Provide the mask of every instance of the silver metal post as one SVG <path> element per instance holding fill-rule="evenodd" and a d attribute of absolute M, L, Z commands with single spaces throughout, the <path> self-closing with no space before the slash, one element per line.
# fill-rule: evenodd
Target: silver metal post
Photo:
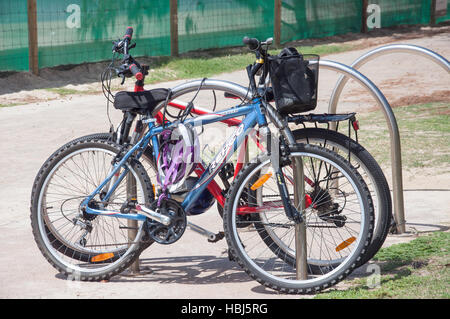
<path fill-rule="evenodd" d="M 131 172 L 129 172 L 126 177 L 127 181 L 127 199 L 129 200 L 133 199 L 137 199 L 137 194 L 136 181 L 134 177 Z M 128 231 L 128 238 L 130 243 L 134 242 L 135 239 L 137 235 L 137 230 L 138 224 L 136 220 L 129 220 L 127 221 Z M 129 268 L 130 272 L 135 274 L 140 272 L 139 259 L 140 258 L 136 258 L 136 259 Z"/>
<path fill-rule="evenodd" d="M 390 105 L 386 102 L 375 97 L 385 116 L 388 126 L 390 134 L 391 154 L 392 178 L 393 193 L 394 215 L 397 226 L 397 233 L 401 234 L 405 232 L 405 220 L 401 161 L 401 157 L 400 138 L 396 120 Z M 413 45 L 401 44 L 392 44 L 377 48 L 368 52 L 360 57 L 351 64 L 351 68 L 358 69 L 368 62 L 379 56 L 391 53 L 408 53 L 421 56 L 433 61 L 450 74 L 450 66 L 449 61 L 437 53 L 423 47 Z M 341 72 L 345 74 L 338 79 L 330 99 L 328 113 L 336 113 L 338 101 L 345 85 L 350 78 L 345 72 Z M 369 87 L 369 90 L 373 92 Z"/>
<path fill-rule="evenodd" d="M 295 225 L 295 241 L 296 263 L 296 278 L 299 280 L 307 280 L 307 253 L 306 230 L 306 220 L 304 217 L 302 222 Z M 293 162 L 294 192 L 294 204 L 297 210 L 303 214 L 304 210 L 304 181 L 303 162 L 300 157 L 295 157 Z"/>

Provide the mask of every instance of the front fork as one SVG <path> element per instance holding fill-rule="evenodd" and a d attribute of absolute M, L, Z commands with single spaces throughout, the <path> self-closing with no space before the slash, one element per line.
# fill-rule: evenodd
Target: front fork
<path fill-rule="evenodd" d="M 293 221 L 297 224 L 302 223 L 303 219 L 301 214 L 295 206 L 291 204 L 289 193 L 286 185 L 286 181 L 280 163 L 280 158 L 282 159 L 286 157 L 288 150 L 286 147 L 280 150 L 279 139 L 277 136 L 272 136 L 270 129 L 266 126 L 260 127 L 260 131 L 267 144 L 267 151 L 275 174 L 277 185 L 279 190 L 286 215 L 288 219 Z M 303 181 L 303 172 L 301 169 L 301 176 L 296 177 L 296 171 L 301 163 L 297 163 L 296 166 L 294 162 L 294 181 Z M 304 190 L 300 189 L 301 193 L 304 193 Z M 296 183 L 294 183 L 294 187 L 297 187 Z M 296 178 L 300 178 L 299 180 Z"/>

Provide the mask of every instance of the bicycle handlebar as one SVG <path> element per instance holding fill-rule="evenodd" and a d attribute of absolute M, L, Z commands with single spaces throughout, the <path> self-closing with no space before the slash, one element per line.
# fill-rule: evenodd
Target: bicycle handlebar
<path fill-rule="evenodd" d="M 143 80 L 144 76 L 142 72 L 141 71 L 140 67 L 139 67 L 134 63 L 129 66 L 129 69 L 134 76 L 135 76 L 136 80 Z"/>
<path fill-rule="evenodd" d="M 133 28 L 131 27 L 127 27 L 126 33 L 125 34 L 123 38 L 123 39 L 128 38 L 129 40 L 130 41 L 131 41 L 133 33 Z"/>
<path fill-rule="evenodd" d="M 268 57 L 267 48 L 273 41 L 273 38 L 268 38 L 264 43 L 255 38 L 250 38 L 246 36 L 243 39 L 243 43 L 248 46 L 250 50 L 252 50 L 255 54 L 257 59 L 253 65 L 250 65 L 246 68 L 248 76 L 250 82 L 250 86 L 254 94 L 258 94 L 257 86 L 256 84 L 255 77 L 263 66 L 263 72 L 261 78 L 260 76 L 259 85 L 263 84 L 267 75 L 267 66 L 265 63 L 265 59 Z M 262 48 L 265 44 L 266 48 Z"/>
<path fill-rule="evenodd" d="M 243 39 L 243 43 L 247 45 L 248 46 L 250 50 L 254 51 L 259 49 L 260 47 L 260 41 L 258 39 L 254 38 L 250 38 L 246 36 Z"/>
<path fill-rule="evenodd" d="M 137 81 L 142 81 L 148 72 L 149 67 L 145 65 L 142 66 L 127 52 L 131 49 L 135 47 L 136 43 L 130 44 L 133 34 L 133 27 L 127 27 L 126 31 L 122 39 L 113 42 L 113 52 L 115 52 L 123 55 L 122 65 L 119 67 L 115 67 L 116 73 L 118 76 L 123 78 L 122 83 L 124 83 L 125 77 L 129 77 L 134 76 Z"/>

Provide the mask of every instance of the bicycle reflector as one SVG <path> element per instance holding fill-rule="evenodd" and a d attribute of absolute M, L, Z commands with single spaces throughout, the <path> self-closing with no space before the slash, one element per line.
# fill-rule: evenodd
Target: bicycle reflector
<path fill-rule="evenodd" d="M 195 129 L 188 125 L 178 123 L 174 129 L 167 129 L 162 132 L 160 136 L 160 149 L 157 161 L 158 175 L 158 183 L 163 191 L 175 192 L 182 185 L 185 180 L 193 171 L 200 158 L 200 148 L 198 136 Z"/>
<path fill-rule="evenodd" d="M 272 173 L 268 173 L 263 175 L 250 187 L 252 189 L 250 190 L 255 190 L 261 187 L 272 175 Z"/>
<path fill-rule="evenodd" d="M 104 260 L 108 260 L 114 257 L 114 254 L 112 253 L 104 253 L 92 257 L 91 260 L 92 263 L 106 261 Z"/>
<path fill-rule="evenodd" d="M 345 240 L 335 248 L 336 252 L 338 252 L 344 249 L 350 245 L 357 240 L 356 239 L 354 236 L 351 237 Z"/>

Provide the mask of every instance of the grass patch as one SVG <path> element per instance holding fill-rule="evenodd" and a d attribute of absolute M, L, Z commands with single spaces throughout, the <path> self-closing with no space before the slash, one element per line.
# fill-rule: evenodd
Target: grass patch
<path fill-rule="evenodd" d="M 382 248 L 373 259 L 381 268 L 381 275 L 379 287 L 370 289 L 367 284 L 367 278 L 359 278 L 350 282 L 351 287 L 345 290 L 332 290 L 317 295 L 316 298 L 337 298 L 341 299 L 354 298 L 399 298 L 404 299 L 409 298 L 413 299 L 422 298 L 445 299 L 450 298 L 450 259 L 449 255 L 450 243 L 450 232 L 436 232 L 431 234 L 422 236 L 408 243 L 398 244 L 386 248 Z"/>
<path fill-rule="evenodd" d="M 450 124 L 450 105 L 447 103 L 437 102 L 393 108 L 398 125 L 401 139 L 402 159 L 402 164 L 405 169 L 432 167 L 448 169 L 450 162 Z M 381 111 L 375 111 L 368 113 L 362 113 L 357 115 L 361 128 L 358 134 L 359 142 L 367 148 L 368 150 L 381 165 L 387 167 L 390 163 L 390 146 L 389 133 L 385 118 Z"/>
<path fill-rule="evenodd" d="M 10 103 L 8 104 L 0 104 L 0 108 L 6 107 L 10 107 L 20 105 L 24 103 Z"/>
<path fill-rule="evenodd" d="M 61 87 L 63 88 L 46 88 L 45 90 L 50 92 L 58 94 L 61 96 L 65 96 L 79 94 L 94 94 L 99 92 L 100 91 L 90 90 L 80 90 L 68 88 Z"/>
<path fill-rule="evenodd" d="M 145 79 L 145 83 L 154 83 L 182 79 L 210 77 L 217 74 L 245 69 L 247 65 L 253 63 L 255 56 L 244 47 L 242 47 L 242 53 L 236 53 L 217 56 L 179 57 L 164 57 L 154 62 L 151 66 L 151 70 Z M 340 45 L 322 45 L 297 47 L 297 49 L 304 54 L 316 54 L 323 56 L 334 53 L 344 52 L 354 49 L 354 46 L 346 44 Z M 269 50 L 270 54 L 274 55 L 279 53 L 281 49 L 276 50 Z"/>

